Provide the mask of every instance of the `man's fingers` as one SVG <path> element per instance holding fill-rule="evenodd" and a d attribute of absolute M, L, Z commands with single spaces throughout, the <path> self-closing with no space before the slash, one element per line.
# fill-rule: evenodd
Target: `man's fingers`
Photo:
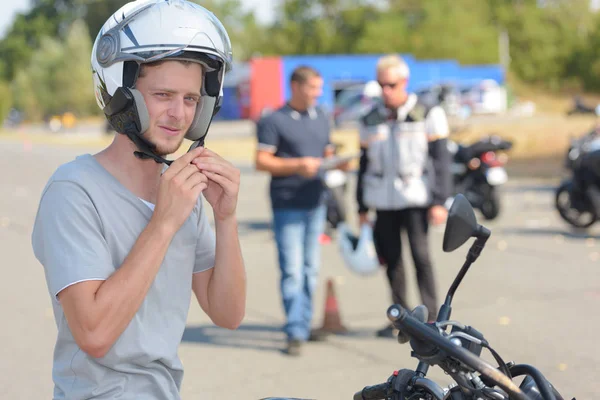
<path fill-rule="evenodd" d="M 209 185 L 205 182 L 201 182 L 197 184 L 191 189 L 193 193 L 195 198 L 197 199 L 200 195 L 208 186 Z"/>
<path fill-rule="evenodd" d="M 170 181 L 174 183 L 174 184 L 183 186 L 190 176 L 191 176 L 196 173 L 199 173 L 197 167 L 192 164 L 186 164 L 178 173 L 171 177 Z"/>
<path fill-rule="evenodd" d="M 193 149 L 174 161 L 167 170 L 164 175 L 170 176 L 174 176 L 191 163 L 194 159 L 198 157 L 202 154 L 205 149 L 201 147 L 196 147 L 198 148 Z"/>
<path fill-rule="evenodd" d="M 229 180 L 235 182 L 239 182 L 240 176 L 239 170 L 230 164 L 215 161 L 213 162 L 203 162 L 195 162 L 197 168 L 204 172 L 212 172 L 225 177 Z"/>
<path fill-rule="evenodd" d="M 231 195 L 236 192 L 237 185 L 226 177 L 210 171 L 205 171 L 204 174 L 211 180 L 218 184 L 222 187 L 226 194 Z"/>
<path fill-rule="evenodd" d="M 190 175 L 185 182 L 184 187 L 187 190 L 194 188 L 197 185 L 204 182 L 204 183 L 208 183 L 208 179 L 206 175 L 202 173 L 197 171 L 197 169 L 196 168 L 196 172 Z M 194 166 L 191 167 L 195 168 Z"/>
<path fill-rule="evenodd" d="M 221 159 L 223 158 L 213 151 L 207 148 L 204 148 L 204 151 L 198 156 L 203 158 L 214 157 Z"/>
<path fill-rule="evenodd" d="M 222 158 L 214 156 L 209 157 L 205 157 L 199 156 L 192 160 L 192 163 L 197 164 L 211 164 L 228 165 L 233 166 L 231 163 Z"/>

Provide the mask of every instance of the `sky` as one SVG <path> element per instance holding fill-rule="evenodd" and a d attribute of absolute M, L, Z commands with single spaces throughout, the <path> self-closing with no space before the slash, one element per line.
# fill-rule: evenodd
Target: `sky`
<path fill-rule="evenodd" d="M 0 0 L 2 3 L 2 12 L 0 12 L 0 37 L 3 37 L 7 30 L 10 26 L 17 12 L 27 11 L 30 5 L 30 0 Z M 267 23 L 271 21 L 273 17 L 273 10 L 278 0 L 240 0 L 244 8 L 257 10 L 259 9 L 258 5 L 261 4 L 260 10 L 256 12 L 256 16 L 259 21 Z"/>

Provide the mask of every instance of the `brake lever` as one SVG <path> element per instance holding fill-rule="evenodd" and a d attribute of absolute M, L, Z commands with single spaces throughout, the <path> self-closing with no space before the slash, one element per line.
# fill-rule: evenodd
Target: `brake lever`
<path fill-rule="evenodd" d="M 483 344 L 483 341 L 475 337 L 463 332 L 454 332 L 448 336 L 447 335 L 448 339 L 459 338 L 463 338 L 472 342 L 476 344 L 481 345 Z"/>

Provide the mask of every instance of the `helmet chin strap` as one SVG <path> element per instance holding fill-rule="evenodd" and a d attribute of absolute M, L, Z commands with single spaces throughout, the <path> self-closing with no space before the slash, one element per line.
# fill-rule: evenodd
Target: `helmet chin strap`
<path fill-rule="evenodd" d="M 134 133 L 126 133 L 127 137 L 135 144 L 138 149 L 133 154 L 139 159 L 153 159 L 156 163 L 161 164 L 171 165 L 172 161 L 164 158 L 158 155 L 154 151 L 156 146 Z"/>
<path fill-rule="evenodd" d="M 137 158 L 142 159 L 152 159 L 159 164 L 163 163 L 169 166 L 172 164 L 173 160 L 168 160 L 160 156 L 155 153 L 156 146 L 147 140 L 138 135 L 134 133 L 126 133 L 127 137 L 135 144 L 138 150 L 133 153 Z M 204 146 L 204 136 L 200 140 L 194 141 L 188 150 L 188 152 L 200 146 Z"/>

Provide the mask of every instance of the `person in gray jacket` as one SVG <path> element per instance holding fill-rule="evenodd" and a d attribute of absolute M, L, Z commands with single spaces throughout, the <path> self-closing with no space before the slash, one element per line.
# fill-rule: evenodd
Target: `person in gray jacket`
<path fill-rule="evenodd" d="M 377 80 L 382 90 L 382 103 L 375 106 L 361 119 L 360 130 L 361 159 L 358 177 L 357 196 L 360 224 L 368 223 L 368 210 L 375 210 L 374 238 L 379 258 L 386 267 L 394 303 L 407 307 L 406 285 L 402 252 L 401 234 L 404 229 L 408 238 L 413 259 L 421 298 L 429 311 L 429 320 L 435 320 L 437 312 L 437 300 L 435 278 L 429 252 L 428 231 L 429 224 L 443 224 L 448 215 L 444 204 L 451 195 L 450 155 L 447 148 L 448 124 L 444 110 L 437 105 L 429 109 L 418 102 L 417 95 L 406 91 L 409 69 L 403 59 L 395 54 L 381 57 L 377 65 Z M 393 327 L 389 325 L 377 332 L 380 337 L 394 337 Z"/>

